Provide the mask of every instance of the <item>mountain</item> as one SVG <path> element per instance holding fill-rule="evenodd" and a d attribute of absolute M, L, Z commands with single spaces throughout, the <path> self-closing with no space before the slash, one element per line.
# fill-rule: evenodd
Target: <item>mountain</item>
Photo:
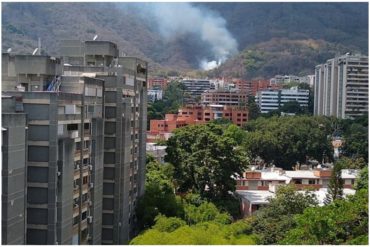
<path fill-rule="evenodd" d="M 241 70 L 237 73 L 247 76 L 268 76 L 274 73 L 304 73 L 317 63 L 321 63 L 334 54 L 345 51 L 368 52 L 368 3 L 200 3 L 188 4 L 202 19 L 224 23 L 225 27 L 236 41 L 239 51 L 218 69 L 210 73 L 224 74 L 231 70 Z M 37 46 L 37 38 L 41 37 L 43 52 L 57 56 L 60 39 L 71 39 L 91 40 L 95 33 L 99 35 L 98 40 L 110 40 L 118 44 L 121 51 L 128 55 L 138 56 L 149 61 L 153 71 L 166 70 L 190 70 L 199 68 L 200 61 L 204 58 L 214 59 L 210 45 L 204 41 L 202 33 L 186 32 L 184 24 L 190 23 L 195 29 L 197 24 L 187 12 L 171 17 L 171 13 L 158 17 L 151 14 L 152 5 L 145 5 L 126 3 L 2 3 L 2 46 L 3 51 L 11 47 L 13 52 L 31 53 Z M 169 34 L 170 38 L 164 36 L 160 29 L 162 22 L 175 25 Z M 250 67 L 251 61 L 256 57 L 261 60 Z M 296 64 L 294 59 L 300 59 Z M 283 63 L 285 66 L 276 66 Z M 221 38 L 216 35 L 214 39 Z"/>
<path fill-rule="evenodd" d="M 227 77 L 241 77 L 250 79 L 257 78 L 269 78 L 279 74 L 292 74 L 302 76 L 310 74 L 314 74 L 314 67 L 330 58 L 344 54 L 348 52 L 353 52 L 360 53 L 359 48 L 354 48 L 350 49 L 346 46 L 338 44 L 327 42 L 323 40 L 305 39 L 301 39 L 273 38 L 273 39 L 250 46 L 232 58 L 228 60 L 218 68 L 208 72 L 208 76 Z"/>

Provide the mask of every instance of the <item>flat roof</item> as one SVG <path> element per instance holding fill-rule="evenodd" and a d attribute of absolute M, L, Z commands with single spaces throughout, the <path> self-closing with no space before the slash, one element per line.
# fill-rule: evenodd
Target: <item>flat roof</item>
<path fill-rule="evenodd" d="M 294 179 L 295 178 L 309 178 L 316 179 L 320 177 L 315 176 L 313 170 L 297 170 L 295 171 L 285 171 L 286 176 L 290 177 Z"/>
<path fill-rule="evenodd" d="M 326 188 L 320 188 L 320 189 L 316 191 L 312 191 L 311 193 L 313 193 L 318 201 L 319 205 L 322 206 L 324 205 L 324 203 L 326 196 L 328 192 L 328 189 Z M 343 190 L 343 194 L 345 197 L 349 195 L 354 195 L 356 191 L 352 189 L 344 188 Z M 305 193 L 305 191 L 298 191 L 301 193 Z"/>
<path fill-rule="evenodd" d="M 271 171 L 267 172 L 263 171 L 262 173 L 261 171 L 261 180 L 275 180 L 286 181 L 291 179 L 287 176 L 283 174 L 279 174 L 278 172 L 269 172 Z"/>
<path fill-rule="evenodd" d="M 341 175 L 343 179 L 354 179 L 358 176 L 359 170 L 351 169 L 343 169 Z"/>
<path fill-rule="evenodd" d="M 240 190 L 236 190 L 236 192 L 241 198 L 249 201 L 251 205 L 252 204 L 265 204 L 269 203 L 268 200 L 268 198 L 276 196 L 275 195 L 275 194 L 269 191 L 257 190 L 246 190 L 248 191 Z"/>

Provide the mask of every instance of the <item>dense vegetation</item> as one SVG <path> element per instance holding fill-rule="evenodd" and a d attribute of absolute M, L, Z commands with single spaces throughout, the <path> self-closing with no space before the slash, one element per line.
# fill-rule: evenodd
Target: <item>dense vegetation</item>
<path fill-rule="evenodd" d="M 316 198 L 308 191 L 304 194 L 297 192 L 294 187 L 290 186 L 280 187 L 276 193 L 276 197 L 269 200 L 269 204 L 260 209 L 252 221 L 253 232 L 259 236 L 260 244 L 273 244 L 283 239 L 289 229 L 291 229 L 294 224 L 294 216 L 302 213 L 307 208 L 317 205 Z"/>
<path fill-rule="evenodd" d="M 339 120 L 334 118 L 303 116 L 283 117 L 274 116 L 267 118 L 261 117 L 251 121 L 242 129 L 223 119 L 216 120 L 204 125 L 189 126 L 176 130 L 174 134 L 167 142 L 168 147 L 166 161 L 171 163 L 160 164 L 149 157 L 147 168 L 146 193 L 139 199 L 137 213 L 141 234 L 132 240 L 131 244 L 367 244 L 368 214 L 368 165 L 364 157 L 367 153 L 357 149 L 360 142 L 366 143 L 368 137 L 357 132 L 365 129 L 352 127 L 367 125 L 366 117 L 353 120 Z M 283 168 L 290 169 L 297 161 L 302 162 L 314 158 L 319 160 L 325 156 L 329 161 L 332 151 L 330 142 L 332 136 L 339 135 L 356 142 L 347 142 L 346 155 L 335 161 L 335 169 L 329 183 L 329 195 L 324 206 L 319 206 L 315 197 L 308 191 L 304 193 L 295 191 L 294 187 L 286 186 L 279 187 L 274 198 L 269 199 L 269 204 L 260 208 L 257 214 L 245 220 L 240 220 L 239 201 L 228 193 L 235 190 L 235 182 L 232 178 L 243 171 L 258 156 Z M 355 183 L 356 194 L 347 198 L 343 197 L 343 182 L 338 171 L 343 168 L 363 169 Z M 253 149 L 256 144 L 259 149 Z"/>
<path fill-rule="evenodd" d="M 362 190 L 358 190 L 354 196 L 349 196 L 347 199 L 337 200 L 325 206 L 308 208 L 304 210 L 303 214 L 296 215 L 294 218 L 294 227 L 290 228 L 284 239 L 278 242 L 281 244 L 324 245 L 354 244 L 357 245 L 368 245 L 368 190 L 363 188 Z"/>
<path fill-rule="evenodd" d="M 268 163 L 272 163 L 279 167 L 286 169 L 291 169 L 298 162 L 303 163 L 311 159 L 315 159 L 321 162 L 325 158 L 332 161 L 332 150 L 331 141 L 328 137 L 331 132 L 330 119 L 323 117 L 297 116 L 289 117 L 279 117 L 275 116 L 270 118 L 259 118 L 246 124 L 245 128 L 248 132 L 243 145 L 252 154 L 253 158 L 260 157 Z"/>

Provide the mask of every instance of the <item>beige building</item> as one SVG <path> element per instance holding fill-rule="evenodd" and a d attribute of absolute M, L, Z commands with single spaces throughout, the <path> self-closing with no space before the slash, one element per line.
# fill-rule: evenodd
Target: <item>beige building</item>
<path fill-rule="evenodd" d="M 316 66 L 315 71 L 314 94 L 314 114 L 316 115 L 335 116 L 341 118 L 350 118 L 362 115 L 368 112 L 368 57 L 366 56 L 345 54 L 346 55 L 330 59 L 324 64 Z"/>

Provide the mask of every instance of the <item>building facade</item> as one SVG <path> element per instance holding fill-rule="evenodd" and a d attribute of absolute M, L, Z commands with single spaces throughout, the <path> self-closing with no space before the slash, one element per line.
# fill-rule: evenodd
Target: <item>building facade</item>
<path fill-rule="evenodd" d="M 103 164 L 104 168 L 102 198 L 102 221 L 101 244 L 126 244 L 135 234 L 135 225 L 136 221 L 135 210 L 138 197 L 144 193 L 146 149 L 145 143 L 146 139 L 146 116 L 147 94 L 147 63 L 137 58 L 131 57 L 118 57 L 119 51 L 114 43 L 106 41 L 89 42 L 73 42 L 74 47 L 64 45 L 63 54 L 73 54 L 73 57 L 63 56 L 70 64 L 64 67 L 65 74 L 89 74 L 104 81 L 105 114 L 104 119 L 104 159 Z M 75 47 L 80 47 L 80 53 L 74 53 L 69 50 Z M 78 61 L 72 65 L 71 61 Z"/>
<path fill-rule="evenodd" d="M 149 78 L 148 81 L 148 90 L 153 89 L 158 89 L 165 90 L 167 87 L 169 83 L 168 79 L 162 78 Z"/>
<path fill-rule="evenodd" d="M 327 193 L 328 186 L 331 176 L 332 170 L 328 169 L 317 168 L 312 170 L 303 170 L 285 171 L 280 168 L 269 168 L 262 170 L 251 170 L 244 172 L 242 177 L 236 179 L 236 193 L 240 199 L 241 212 L 245 217 L 250 216 L 262 206 L 269 203 L 269 198 L 274 197 L 277 189 L 280 185 L 292 184 L 299 192 L 300 190 L 303 194 L 305 189 L 311 189 L 314 196 L 318 199 L 319 205 L 323 205 Z M 344 196 L 356 193 L 353 189 L 356 177 L 358 176 L 358 170 L 346 169 L 342 169 L 341 174 L 344 181 Z"/>
<path fill-rule="evenodd" d="M 200 101 L 201 95 L 201 94 L 207 90 L 213 89 L 212 88 L 212 86 L 209 80 L 193 79 L 185 79 L 180 82 L 184 85 L 185 90 L 184 91 L 184 103 L 195 103 Z M 214 89 L 214 84 L 213 87 Z"/>
<path fill-rule="evenodd" d="M 12 216 L 14 212 L 25 217 L 25 230 L 21 231 L 22 220 L 13 221 L 2 225 L 2 232 L 10 237 L 3 238 L 3 244 L 15 243 L 36 244 L 126 244 L 136 234 L 135 229 L 136 220 L 135 211 L 137 198 L 144 193 L 147 88 L 147 63 L 137 58 L 129 57 L 118 57 L 118 49 L 114 43 L 106 41 L 66 41 L 62 43 L 62 59 L 45 56 L 15 55 L 3 54 L 3 94 L 16 99 L 15 109 L 22 109 L 26 118 L 27 128 L 24 145 L 25 155 L 24 169 L 25 189 L 20 189 L 22 183 L 16 179 L 19 186 L 11 188 L 6 184 L 3 188 L 3 198 L 13 191 L 19 190 L 27 200 L 22 204 L 26 211 L 22 214 L 22 205 L 17 205 L 17 211 L 3 211 L 3 219 Z M 14 169 L 14 176 L 22 173 L 21 155 L 15 160 L 9 146 L 4 142 L 3 147 L 7 164 L 4 170 Z M 2 134 L 7 138 L 15 135 L 12 130 L 16 125 L 11 128 L 4 128 Z M 7 126 L 9 121 L 5 115 L 2 125 Z M 14 199 L 10 196 L 7 202 L 14 203 Z M 3 176 L 3 183 L 9 176 Z"/>
<path fill-rule="evenodd" d="M 157 101 L 158 100 L 162 100 L 163 98 L 163 90 L 159 89 L 148 89 L 148 101 L 153 102 Z"/>
<path fill-rule="evenodd" d="M 204 105 L 214 104 L 225 105 L 236 106 L 247 105 L 248 97 L 246 93 L 238 90 L 208 90 L 201 94 L 201 103 Z"/>
<path fill-rule="evenodd" d="M 243 126 L 248 120 L 249 116 L 248 108 L 244 106 L 235 106 L 213 105 L 209 105 L 205 106 L 199 105 L 189 105 L 179 109 L 178 115 L 181 117 L 185 117 L 194 119 L 194 121 L 201 121 L 205 123 L 212 120 L 225 119 L 229 120 L 234 124 L 238 126 Z"/>
<path fill-rule="evenodd" d="M 315 71 L 314 96 L 314 114 L 317 115 L 334 116 L 340 118 L 351 118 L 365 114 L 368 112 L 368 56 L 346 54 L 346 55 L 330 59 L 324 64 L 316 66 Z"/>
<path fill-rule="evenodd" d="M 2 244 L 23 245 L 26 243 L 26 222 L 27 214 L 26 204 L 27 186 L 26 182 L 27 168 L 27 148 L 27 129 L 26 116 L 19 102 L 19 98 L 3 95 L 2 98 Z"/>
<path fill-rule="evenodd" d="M 267 113 L 274 110 L 278 110 L 281 106 L 290 101 L 297 101 L 301 107 L 308 107 L 309 97 L 309 90 L 303 90 L 296 88 L 298 87 L 294 87 L 290 89 L 272 90 L 264 90 L 257 92 L 255 101 L 259 106 L 262 113 Z"/>

